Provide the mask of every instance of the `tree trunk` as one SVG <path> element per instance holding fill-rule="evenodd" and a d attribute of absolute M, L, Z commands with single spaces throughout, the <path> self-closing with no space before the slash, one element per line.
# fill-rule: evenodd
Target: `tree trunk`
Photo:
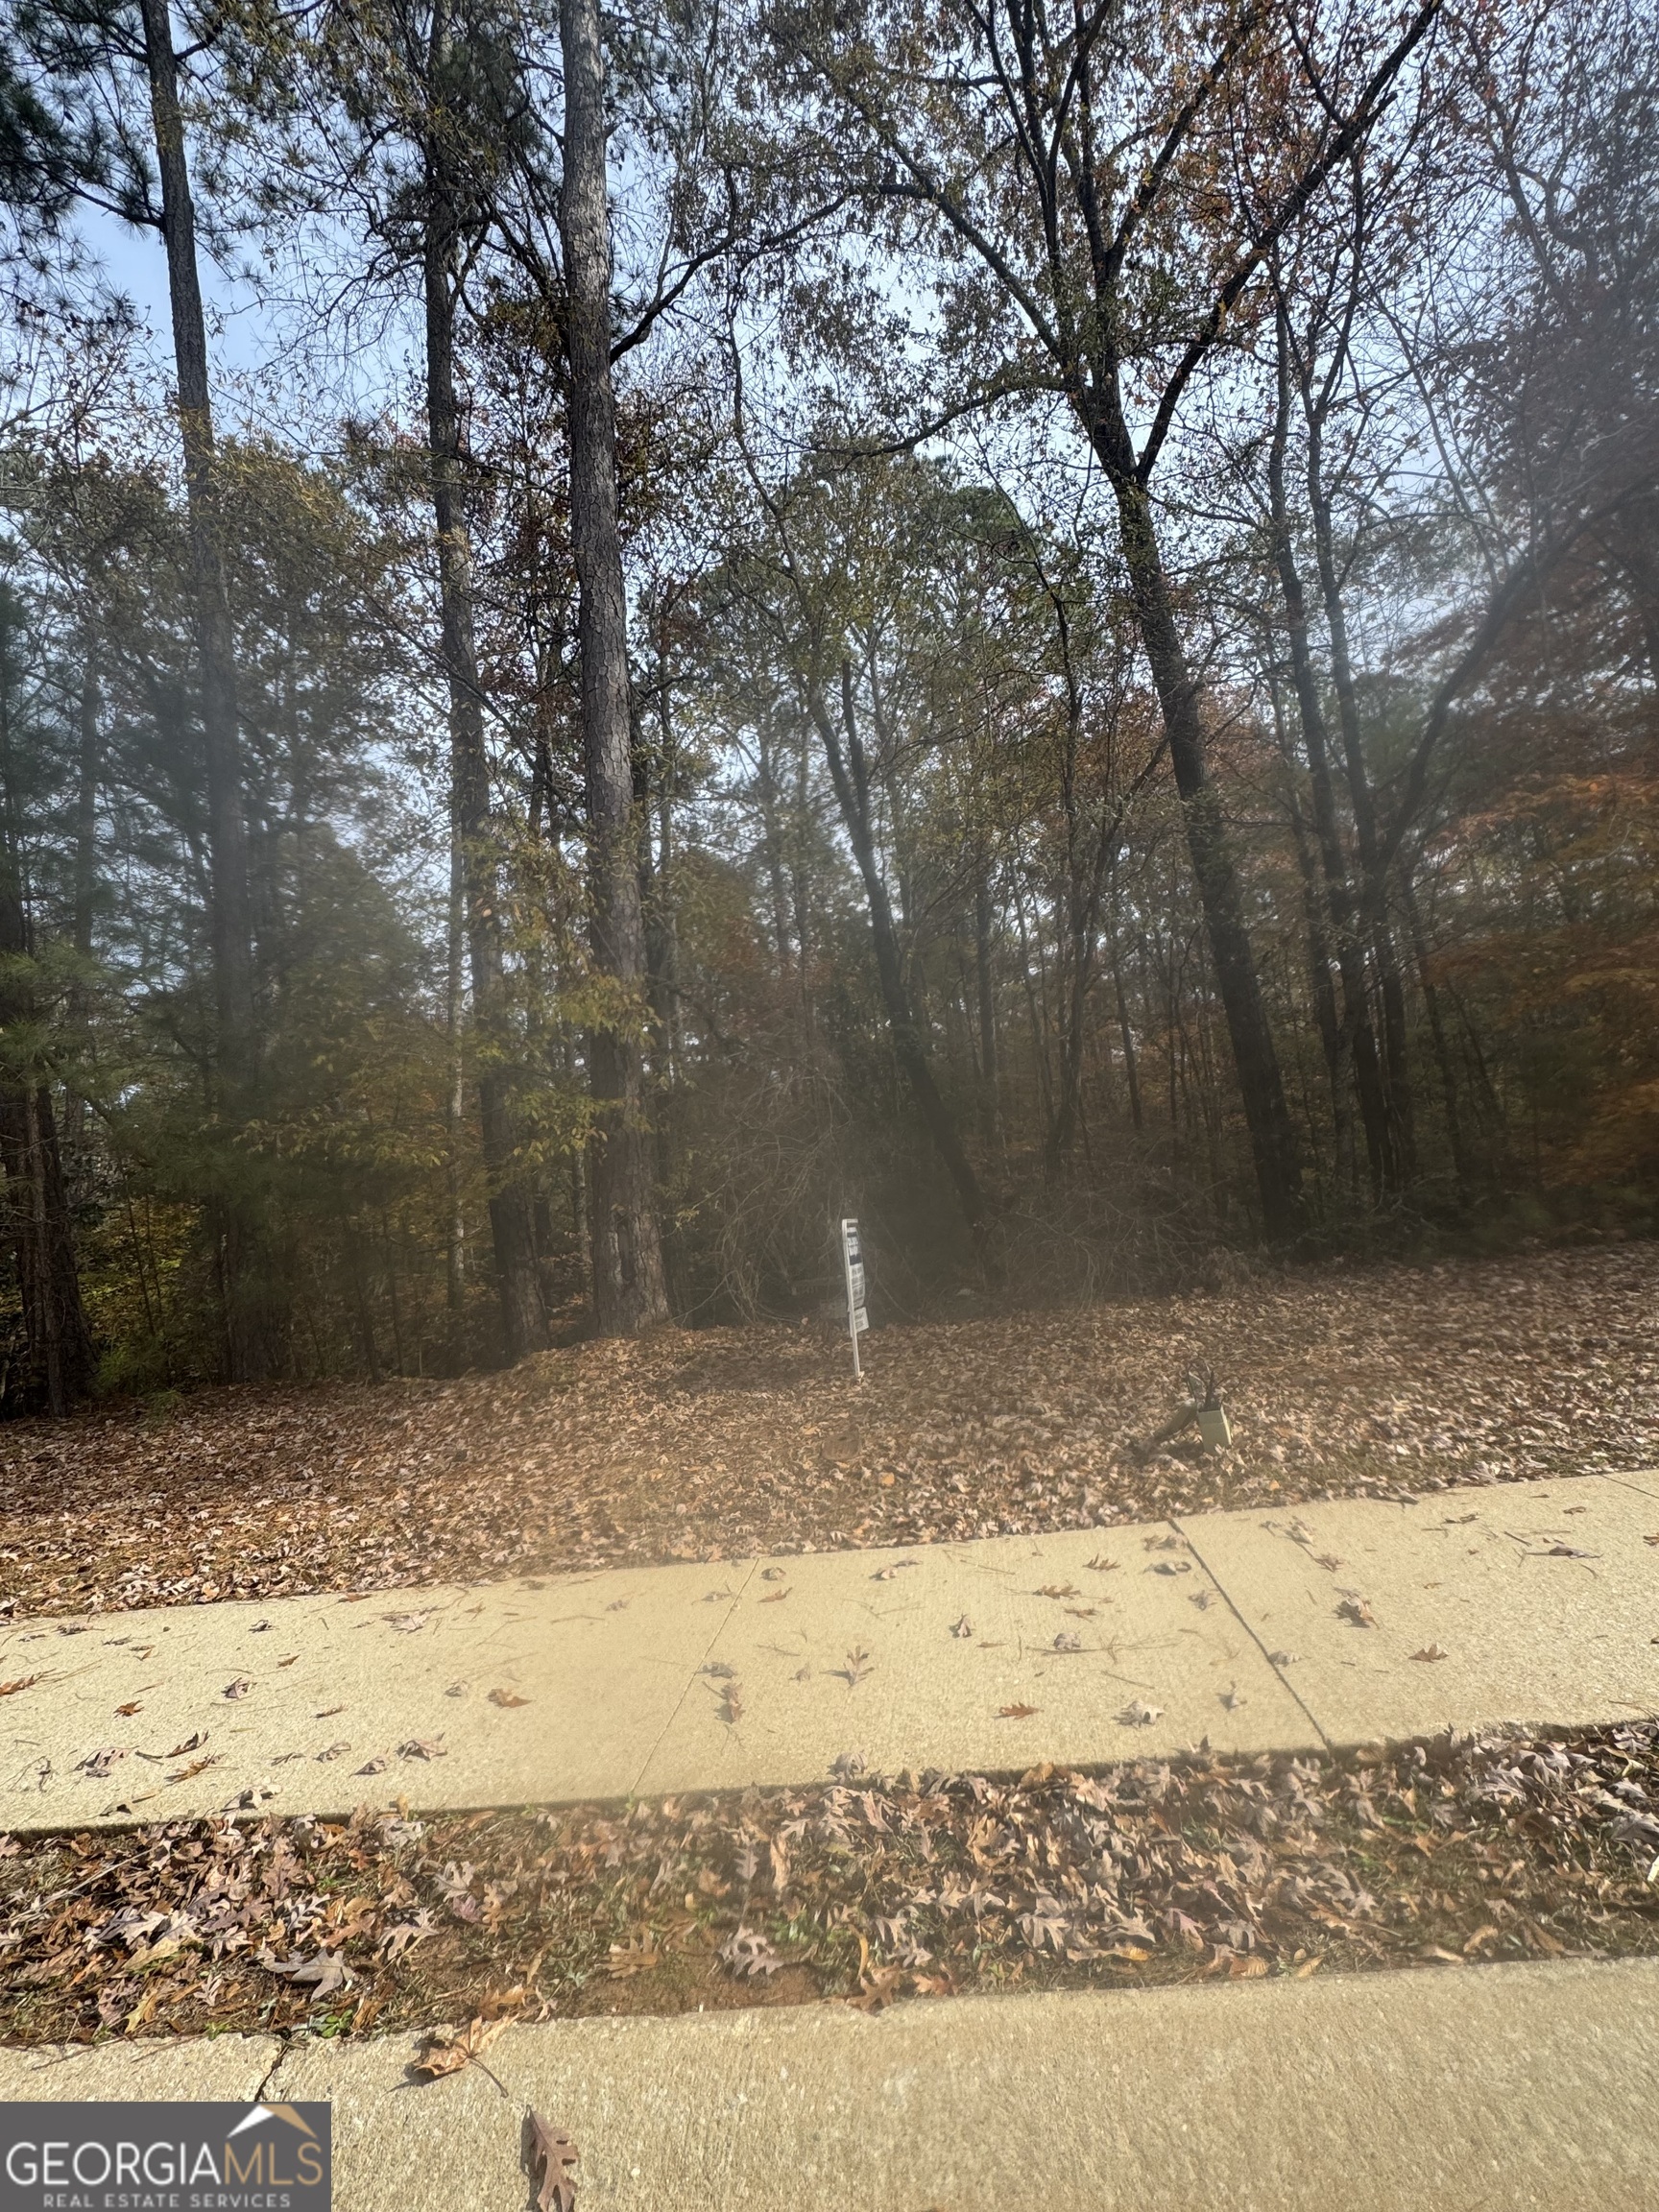
<path fill-rule="evenodd" d="M 1272 549 L 1285 607 L 1292 675 L 1312 799 L 1315 834 L 1343 994 L 1342 1022 L 1338 1033 L 1339 1062 L 1332 1080 L 1340 1083 L 1351 1061 L 1366 1140 L 1374 1197 L 1400 1188 L 1401 1174 L 1370 1011 L 1362 948 L 1358 933 L 1358 912 L 1338 819 L 1331 765 L 1331 745 L 1310 641 L 1305 596 L 1288 521 L 1285 471 L 1289 398 L 1288 329 L 1283 313 L 1278 322 L 1278 403 L 1268 463 Z"/>
<path fill-rule="evenodd" d="M 96 646 L 89 631 L 86 640 L 79 716 L 75 817 L 73 940 L 75 951 L 84 962 L 91 957 L 97 887 L 97 806 L 101 766 L 100 725 L 101 696 Z"/>
<path fill-rule="evenodd" d="M 990 1158 L 998 1158 L 1003 1148 L 992 936 L 993 907 L 988 864 L 981 864 L 975 890 L 975 979 L 979 1056 L 981 1134 Z"/>
<path fill-rule="evenodd" d="M 446 915 L 445 1037 L 447 1066 L 446 1118 L 446 1205 L 447 1218 L 445 1289 L 453 1357 L 459 1358 L 464 1343 L 466 1240 L 462 1146 L 466 1098 L 466 1070 L 464 1042 L 465 986 L 465 873 L 452 806 L 450 831 L 450 878 Z"/>
<path fill-rule="evenodd" d="M 682 1049 L 683 1020 L 679 985 L 679 952 L 674 805 L 677 790 L 677 749 L 670 672 L 665 641 L 660 636 L 657 673 L 659 753 L 655 849 L 649 832 L 644 840 L 651 896 L 646 926 L 648 998 L 652 1016 L 654 1074 L 658 1090 L 667 1092 L 676 1077 Z M 665 1116 L 659 1132 L 664 1182 L 669 1168 L 668 1123 Z"/>
<path fill-rule="evenodd" d="M 9 1060 L 0 1069 L 0 1166 L 4 1168 L 6 1224 L 15 1256 L 28 1360 L 24 1395 L 27 1405 L 61 1416 L 90 1389 L 93 1363 L 90 1337 L 81 1299 L 73 1229 L 62 1172 L 49 1083 L 28 1059 Z M 12 667 L 9 637 L 0 636 L 0 1035 L 13 1046 L 33 1028 L 37 1015 L 27 964 L 34 948 L 24 892 L 25 881 L 16 811 L 12 723 Z"/>
<path fill-rule="evenodd" d="M 90 998 L 85 971 L 92 955 L 97 887 L 97 811 L 101 763 L 100 715 L 102 703 L 97 643 L 92 622 L 88 620 L 83 643 L 84 664 L 79 704 L 72 879 L 73 902 L 71 934 L 74 950 L 83 966 L 67 993 L 67 1011 L 72 1022 L 84 1034 L 90 1018 Z M 62 1140 L 66 1177 L 77 1205 L 86 1196 L 91 1171 L 88 1142 L 89 1107 L 85 1097 L 67 1092 Z"/>
<path fill-rule="evenodd" d="M 443 656 L 449 699 L 453 834 L 461 858 L 467 944 L 477 1038 L 480 1133 L 506 1358 L 515 1362 L 546 1344 L 546 1320 L 537 1272 L 529 1193 L 515 1169 L 500 916 L 500 871 L 474 637 L 471 547 L 465 502 L 460 410 L 454 381 L 455 275 L 459 239 L 456 181 L 435 92 L 450 33 L 442 7 L 432 22 L 428 87 L 436 108 L 425 144 L 426 217 L 422 243 L 429 456 L 439 566 Z"/>
<path fill-rule="evenodd" d="M 1245 923 L 1242 892 L 1218 791 L 1210 773 L 1198 686 L 1190 672 L 1174 613 L 1146 493 L 1134 474 L 1110 469 L 1118 498 L 1121 541 L 1143 645 L 1162 710 L 1186 833 L 1243 1104 L 1266 1233 L 1272 1239 L 1292 1237 L 1303 1224 L 1302 1180 L 1299 1151 Z"/>
<path fill-rule="evenodd" d="M 196 635 L 200 663 L 211 886 L 210 925 L 221 1058 L 233 1085 L 246 1074 L 252 1018 L 252 932 L 232 632 L 218 539 L 214 434 L 192 198 L 179 101 L 178 73 L 167 0 L 141 0 L 155 141 L 159 175 L 189 530 Z"/>
<path fill-rule="evenodd" d="M 963 1217 L 983 1259 L 989 1230 L 984 1195 L 964 1148 L 953 1115 L 939 1091 L 923 1033 L 918 1024 L 904 979 L 898 933 L 877 853 L 866 759 L 856 722 L 851 664 L 842 663 L 842 722 L 846 742 L 844 747 L 822 693 L 815 685 L 808 687 L 808 709 L 823 742 L 839 806 L 865 888 L 880 986 L 896 1057 L 956 1192 Z"/>
<path fill-rule="evenodd" d="M 603 1334 L 631 1334 L 668 1316 L 638 1033 L 644 1017 L 645 939 L 637 856 L 625 595 L 618 517 L 613 396 L 610 364 L 612 284 L 602 36 L 598 0 L 561 0 L 561 37 L 565 97 L 565 169 L 559 210 L 567 294 L 565 343 L 570 375 L 570 483 L 572 541 L 578 583 L 578 638 L 587 788 L 592 950 L 597 973 L 615 988 L 615 1011 L 589 1041 L 590 1087 L 596 1110 L 590 1204 L 596 1320 Z"/>
<path fill-rule="evenodd" d="M 1349 1059 L 1332 980 L 1330 955 L 1326 930 L 1327 910 L 1300 806 L 1291 795 L 1292 833 L 1303 888 L 1304 917 L 1307 935 L 1310 984 L 1328 1078 L 1334 1146 L 1334 1183 L 1337 1190 L 1349 1191 L 1356 1183 L 1351 1114 L 1347 1079 Z"/>
<path fill-rule="evenodd" d="M 1112 968 L 1119 1034 L 1124 1059 L 1126 1085 L 1133 1129 L 1137 1135 L 1142 1134 L 1143 1115 L 1133 1033 L 1123 982 L 1116 934 L 1113 934 Z"/>
<path fill-rule="evenodd" d="M 167 265 L 189 535 L 207 812 L 210 942 L 216 1027 L 215 1078 L 219 1112 L 230 1122 L 239 1118 L 254 1070 L 252 928 L 232 628 L 221 556 L 216 451 L 192 196 L 179 99 L 178 67 L 167 0 L 140 0 Z M 263 1380 L 276 1361 L 280 1324 L 269 1304 L 268 1237 L 255 1208 L 240 1195 L 220 1195 L 205 1209 L 224 1294 L 226 1357 L 231 1381 Z"/>
<path fill-rule="evenodd" d="M 1331 505 L 1323 481 L 1321 426 L 1316 412 L 1310 415 L 1308 479 L 1317 562 L 1332 654 L 1332 672 L 1351 800 L 1382 1004 L 1382 1074 L 1388 1125 L 1386 1155 L 1392 1181 L 1403 1188 L 1414 1175 L 1415 1143 L 1403 982 L 1390 928 L 1387 924 L 1386 869 L 1363 749 L 1363 737 L 1346 626 L 1346 615 L 1335 554 Z"/>
<path fill-rule="evenodd" d="M 1058 1176 L 1079 1124 L 1088 1000 L 1093 980 L 1095 934 L 1113 826 L 1102 822 L 1087 867 L 1082 854 L 1076 779 L 1083 730 L 1083 702 L 1070 649 L 1070 626 L 1062 598 L 1051 593 L 1067 686 L 1067 715 L 1059 795 L 1066 825 L 1067 926 L 1058 986 L 1064 1008 L 1059 1101 L 1046 1148 L 1045 1171 L 1049 1182 Z"/>
<path fill-rule="evenodd" d="M 1449 1143 L 1459 1201 L 1467 1201 L 1472 1188 L 1471 1166 L 1464 1142 L 1454 1066 L 1431 958 L 1412 884 L 1408 875 L 1403 886 L 1405 909 L 1410 930 L 1414 956 L 1430 1026 L 1431 1044 L 1440 1079 Z"/>

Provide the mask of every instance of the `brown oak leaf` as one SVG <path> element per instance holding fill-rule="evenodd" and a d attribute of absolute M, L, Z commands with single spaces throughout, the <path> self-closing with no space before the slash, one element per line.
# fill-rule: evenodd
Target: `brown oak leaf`
<path fill-rule="evenodd" d="M 464 2070 L 484 2053 L 509 2024 L 505 2018 L 488 2019 L 478 2014 L 458 2032 L 446 2027 L 435 2028 L 427 2036 L 421 2056 L 411 2064 L 410 2072 L 427 2080 L 438 2080 Z"/>
<path fill-rule="evenodd" d="M 542 2116 L 532 2109 L 527 2122 L 531 2139 L 532 2177 L 540 2166 L 541 2179 L 536 2201 L 539 2212 L 574 2212 L 577 2186 L 572 2170 L 580 2154 L 570 2136 L 556 2128 Z"/>

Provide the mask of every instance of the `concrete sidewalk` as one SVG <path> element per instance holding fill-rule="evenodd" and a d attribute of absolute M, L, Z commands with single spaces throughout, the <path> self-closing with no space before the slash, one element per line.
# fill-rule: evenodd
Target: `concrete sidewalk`
<path fill-rule="evenodd" d="M 576 2021 L 508 2030 L 480 2069 L 421 2087 L 407 2081 L 413 2040 L 300 2045 L 281 2057 L 270 2039 L 0 2054 L 0 2098 L 222 2096 L 332 2102 L 336 2212 L 520 2212 L 532 2198 L 521 2160 L 521 2126 L 531 2106 L 578 2145 L 579 2212 L 1657 2212 L 1659 2193 L 1659 1960 L 1502 1966 L 1134 1992 L 981 1997 L 907 2004 L 873 2019 L 835 2005 L 686 2017 Z"/>
<path fill-rule="evenodd" d="M 25 1831 L 246 1808 L 336 1815 L 400 1798 L 428 1811 L 818 1779 L 845 1753 L 878 1770 L 992 1768 L 1171 1753 L 1205 1739 L 1221 1751 L 1292 1749 L 1492 1722 L 1591 1723 L 1659 1712 L 1659 1476 L 1634 1474 L 1445 1492 L 1415 1504 L 1348 1502 L 958 1545 L 614 1572 L 499 1586 L 178 1608 L 8 1625 L 0 1634 L 0 1827 Z"/>

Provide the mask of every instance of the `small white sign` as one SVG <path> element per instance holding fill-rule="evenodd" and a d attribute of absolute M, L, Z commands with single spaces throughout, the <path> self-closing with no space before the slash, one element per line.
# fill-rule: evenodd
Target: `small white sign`
<path fill-rule="evenodd" d="M 856 1219 L 843 1218 L 840 1224 L 841 1244 L 847 1305 L 849 1334 L 852 1345 L 855 1380 L 861 1376 L 858 1335 L 869 1328 L 866 1305 L 867 1291 L 858 1225 Z"/>

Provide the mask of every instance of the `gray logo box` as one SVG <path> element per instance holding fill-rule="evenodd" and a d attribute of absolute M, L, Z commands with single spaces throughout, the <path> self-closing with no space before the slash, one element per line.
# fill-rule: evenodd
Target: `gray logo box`
<path fill-rule="evenodd" d="M 331 2212 L 331 2109 L 327 2104 L 246 2104 L 204 2102 L 12 2103 L 0 2104 L 0 2212 Z"/>

